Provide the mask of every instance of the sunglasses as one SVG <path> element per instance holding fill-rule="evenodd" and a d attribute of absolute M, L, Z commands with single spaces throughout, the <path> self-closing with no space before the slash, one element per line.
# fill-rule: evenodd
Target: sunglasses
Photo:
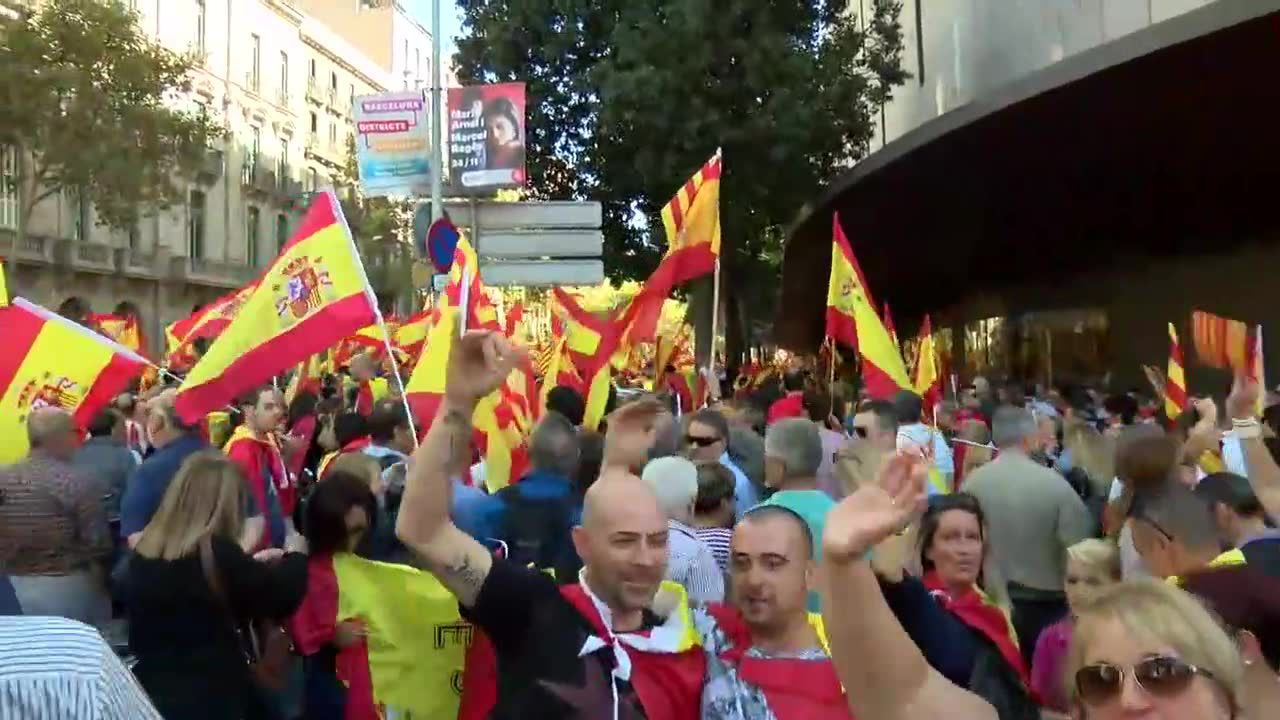
<path fill-rule="evenodd" d="M 1115 700 L 1122 693 L 1125 675 L 1131 672 L 1135 681 L 1142 689 L 1153 697 L 1165 699 L 1178 695 L 1188 687 L 1196 675 L 1214 679 L 1211 672 L 1185 662 L 1178 658 L 1167 656 L 1154 656 L 1141 661 L 1130 668 L 1126 668 L 1108 663 L 1099 663 L 1083 667 L 1075 674 L 1075 687 L 1077 695 L 1085 704 L 1099 706 Z"/>
<path fill-rule="evenodd" d="M 719 437 L 696 436 L 692 435 L 686 435 L 684 439 L 687 445 L 695 445 L 699 447 L 708 447 L 720 441 Z"/>

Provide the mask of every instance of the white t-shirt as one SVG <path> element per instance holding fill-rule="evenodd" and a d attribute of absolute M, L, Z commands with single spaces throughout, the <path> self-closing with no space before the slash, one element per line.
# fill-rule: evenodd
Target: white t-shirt
<path fill-rule="evenodd" d="M 1118 547 L 1120 556 L 1123 580 L 1130 580 L 1138 578 L 1149 577 L 1150 573 L 1147 569 L 1133 542 L 1131 530 L 1126 521 L 1122 527 L 1118 539 Z M 1124 484 L 1116 477 L 1111 486 L 1108 498 L 1109 503 L 1114 502 L 1120 498 L 1124 491 Z"/>

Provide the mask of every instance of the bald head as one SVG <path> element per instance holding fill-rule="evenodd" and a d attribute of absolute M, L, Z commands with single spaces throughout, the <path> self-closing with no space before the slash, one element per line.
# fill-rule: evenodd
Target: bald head
<path fill-rule="evenodd" d="M 30 447 L 34 450 L 40 450 L 59 457 L 68 458 L 74 452 L 76 427 L 71 414 L 62 408 L 52 407 L 42 407 L 32 411 L 27 420 L 27 430 Z"/>
<path fill-rule="evenodd" d="M 665 518 L 657 497 L 650 485 L 634 474 L 622 468 L 612 467 L 603 470 L 599 479 L 585 492 L 582 521 L 582 525 L 590 530 L 601 530 L 606 533 L 611 532 L 610 527 L 615 524 L 619 515 L 643 514 L 650 511 L 660 518 Z"/>

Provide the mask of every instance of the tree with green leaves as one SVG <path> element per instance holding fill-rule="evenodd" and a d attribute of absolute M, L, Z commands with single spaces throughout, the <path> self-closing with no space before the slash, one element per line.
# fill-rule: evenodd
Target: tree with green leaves
<path fill-rule="evenodd" d="M 528 85 L 527 149 L 531 190 L 540 198 L 600 200 L 605 206 L 606 267 L 611 276 L 644 278 L 667 247 L 659 210 L 717 148 L 722 148 L 724 173 L 721 188 L 722 268 L 721 296 L 730 321 L 725 327 L 731 364 L 748 338 L 747 317 L 771 317 L 785 227 L 829 180 L 868 153 L 878 111 L 907 76 L 900 64 L 902 41 L 897 0 L 867 0 L 865 17 L 839 0 L 568 0 L 528 0 L 516 8 L 500 0 L 460 0 L 467 36 L 459 41 L 458 74 L 466 82 L 523 81 Z"/>
<path fill-rule="evenodd" d="M 99 223 L 115 229 L 132 229 L 141 217 L 184 201 L 185 179 L 194 177 L 204 162 L 210 141 L 223 133 L 208 117 L 183 109 L 194 59 L 171 51 L 149 39 L 137 25 L 135 15 L 117 0 L 48 0 L 33 11 L 23 11 L 16 18 L 0 17 L 0 143 L 18 149 L 20 213 L 17 241 L 25 235 L 30 214 L 39 203 L 61 191 L 73 191 L 96 208 Z"/>

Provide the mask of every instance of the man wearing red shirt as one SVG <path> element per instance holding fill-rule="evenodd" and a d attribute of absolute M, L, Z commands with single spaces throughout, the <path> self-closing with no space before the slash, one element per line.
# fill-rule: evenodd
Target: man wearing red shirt
<path fill-rule="evenodd" d="M 236 403 L 241 419 L 224 448 L 225 454 L 243 470 L 249 490 L 258 507 L 262 509 L 267 531 L 263 539 L 263 547 L 283 547 L 288 536 L 295 534 L 292 518 L 296 497 L 296 484 L 289 474 L 274 435 L 281 427 L 284 416 L 284 410 L 278 391 L 270 386 L 264 386 L 244 394 Z"/>

